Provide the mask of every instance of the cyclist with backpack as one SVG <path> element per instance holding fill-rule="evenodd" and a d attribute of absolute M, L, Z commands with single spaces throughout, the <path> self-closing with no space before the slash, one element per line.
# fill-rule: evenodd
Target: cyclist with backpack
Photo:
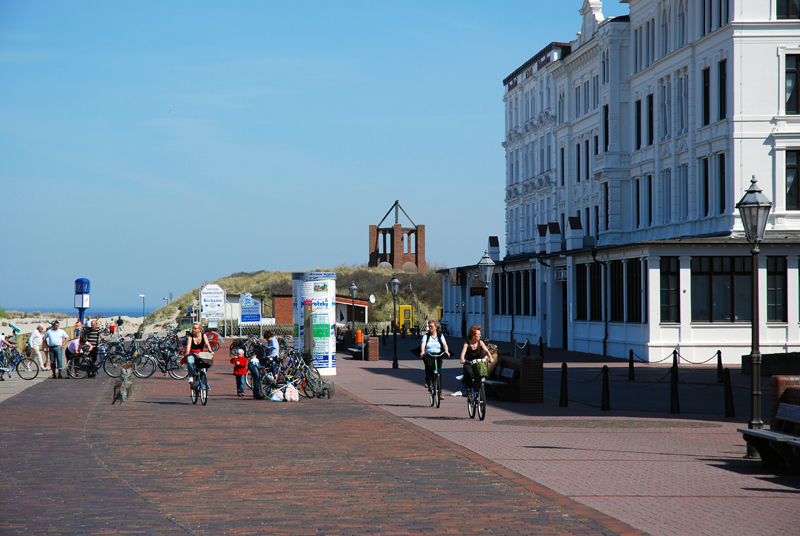
<path fill-rule="evenodd" d="M 449 349 L 445 337 L 441 333 L 439 329 L 439 325 L 436 320 L 432 319 L 428 321 L 428 333 L 423 336 L 421 340 L 421 345 L 420 356 L 423 360 L 425 367 L 425 388 L 428 389 L 433 376 L 434 368 L 434 362 L 440 371 L 442 367 L 442 360 L 444 356 L 450 356 Z"/>

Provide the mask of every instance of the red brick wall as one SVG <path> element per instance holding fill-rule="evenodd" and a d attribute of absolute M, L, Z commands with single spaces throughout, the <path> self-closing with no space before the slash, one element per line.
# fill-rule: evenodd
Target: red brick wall
<path fill-rule="evenodd" d="M 293 298 L 290 296 L 273 296 L 273 314 L 276 324 L 293 324 L 293 317 L 292 302 Z"/>

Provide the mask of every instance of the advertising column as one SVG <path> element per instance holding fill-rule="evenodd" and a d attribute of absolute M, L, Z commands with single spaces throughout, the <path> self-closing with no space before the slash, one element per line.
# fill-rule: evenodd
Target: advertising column
<path fill-rule="evenodd" d="M 332 272 L 303 272 L 292 274 L 293 316 L 295 349 L 302 351 L 304 347 L 305 330 L 306 320 L 303 304 L 309 301 L 311 318 L 307 325 L 313 326 L 313 345 L 312 354 L 315 367 L 319 370 L 321 375 L 335 375 L 336 371 L 335 310 L 336 275 Z"/>

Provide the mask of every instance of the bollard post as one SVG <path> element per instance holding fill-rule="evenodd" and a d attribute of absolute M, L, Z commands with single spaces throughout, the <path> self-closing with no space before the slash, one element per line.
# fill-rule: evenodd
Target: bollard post
<path fill-rule="evenodd" d="M 525 343 L 526 351 L 525 356 L 528 357 L 530 357 L 530 342 L 528 338 L 527 337 Z"/>
<path fill-rule="evenodd" d="M 383 331 L 383 346 L 386 346 L 387 342 L 387 331 L 385 328 Z"/>
<path fill-rule="evenodd" d="M 678 369 L 677 365 L 673 365 L 671 369 L 670 403 L 670 414 L 680 414 L 680 410 L 678 392 Z"/>
<path fill-rule="evenodd" d="M 732 386 L 730 376 L 730 369 L 725 368 L 723 372 L 724 382 L 724 391 L 725 413 L 725 417 L 731 418 L 735 417 L 734 398 L 733 400 Z"/>
<path fill-rule="evenodd" d="M 601 410 L 610 411 L 610 404 L 609 381 L 609 370 L 607 365 L 604 365 L 602 369 L 602 383 L 601 406 Z"/>
<path fill-rule="evenodd" d="M 634 368 L 634 353 L 632 349 L 631 350 L 630 348 L 629 353 L 628 379 L 630 381 L 634 381 L 635 377 Z"/>
<path fill-rule="evenodd" d="M 561 377 L 560 396 L 559 403 L 559 407 L 568 407 L 568 385 L 567 372 L 568 368 L 566 363 L 562 363 L 561 370 L 562 368 Z"/>
<path fill-rule="evenodd" d="M 678 373 L 678 353 L 676 348 L 673 352 L 673 361 L 674 373 L 677 379 Z"/>
<path fill-rule="evenodd" d="M 517 357 L 517 340 L 512 338 L 511 342 L 512 344 L 512 356 L 515 360 Z"/>
<path fill-rule="evenodd" d="M 721 350 L 717 350 L 717 365 L 718 383 L 720 383 L 724 382 L 722 361 Z"/>
<path fill-rule="evenodd" d="M 540 335 L 539 340 L 539 356 L 540 358 L 544 358 L 543 343 L 543 339 Z"/>

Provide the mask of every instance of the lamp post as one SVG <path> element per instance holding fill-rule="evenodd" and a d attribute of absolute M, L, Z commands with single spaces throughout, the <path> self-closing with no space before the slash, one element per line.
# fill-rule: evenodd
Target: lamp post
<path fill-rule="evenodd" d="M 478 263 L 479 277 L 486 285 L 484 297 L 485 319 L 486 328 L 484 332 L 486 340 L 489 340 L 489 285 L 493 275 L 495 265 L 488 253 L 486 249 L 484 255 Z"/>
<path fill-rule="evenodd" d="M 358 289 L 353 280 L 349 288 L 349 292 L 351 299 L 352 303 L 351 326 L 351 331 L 354 331 L 355 311 L 354 300 L 356 296 Z"/>
<path fill-rule="evenodd" d="M 142 326 L 144 330 L 145 322 L 145 296 L 144 294 L 140 294 L 139 297 L 142 298 L 143 306 L 143 319 Z"/>
<path fill-rule="evenodd" d="M 393 335 L 393 359 L 392 368 L 395 369 L 399 368 L 397 357 L 397 308 L 396 299 L 400 286 L 400 282 L 394 275 L 389 284 L 393 299 L 394 308 L 393 311 L 394 316 L 392 325 Z"/>
<path fill-rule="evenodd" d="M 751 250 L 752 258 L 752 305 L 751 374 L 751 417 L 748 425 L 749 429 L 763 429 L 763 422 L 761 416 L 761 362 L 759 329 L 760 325 L 759 314 L 759 285 L 758 256 L 760 251 L 759 244 L 764 237 L 767 222 L 772 203 L 757 186 L 755 176 L 752 176 L 750 187 L 736 206 L 740 213 L 747 240 L 754 246 Z M 754 457 L 757 455 L 748 444 L 748 457 Z"/>

